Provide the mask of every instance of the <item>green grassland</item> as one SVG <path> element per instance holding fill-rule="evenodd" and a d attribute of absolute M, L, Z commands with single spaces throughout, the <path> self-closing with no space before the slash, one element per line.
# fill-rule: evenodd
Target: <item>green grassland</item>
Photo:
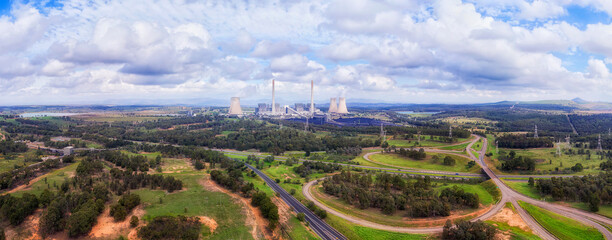
<path fill-rule="evenodd" d="M 207 216 L 214 219 L 218 223 L 218 227 L 209 239 L 252 239 L 249 229 L 245 224 L 245 216 L 242 212 L 242 207 L 236 203 L 226 194 L 219 192 L 211 192 L 204 190 L 202 186 L 197 182 L 205 176 L 202 174 L 195 174 L 186 172 L 182 173 L 169 174 L 183 181 L 184 185 L 184 190 L 179 192 L 169 193 L 159 190 L 140 189 L 132 192 L 140 195 L 145 207 L 146 214 L 142 218 L 147 221 L 157 216 L 175 215 L 198 216 Z M 159 202 L 162 198 L 162 203 Z"/>
<path fill-rule="evenodd" d="M 416 139 L 403 140 L 405 139 L 395 139 L 389 140 L 387 141 L 390 146 L 403 147 L 405 148 L 410 147 L 436 147 L 448 145 L 452 144 L 454 143 L 450 143 L 434 140 L 432 140 L 430 135 L 423 135 L 422 134 L 420 144 Z M 456 143 L 467 141 L 470 138 L 458 138 Z M 437 136 L 432 136 L 435 137 Z"/>
<path fill-rule="evenodd" d="M 514 190 L 518 192 L 531 198 L 538 199 L 544 199 L 540 193 L 533 187 L 529 187 L 528 182 L 508 181 L 504 181 L 505 184 Z"/>
<path fill-rule="evenodd" d="M 530 187 L 527 182 L 504 181 L 509 187 L 518 192 L 529 197 L 536 199 L 545 200 L 551 202 L 555 202 L 549 197 L 544 197 L 539 193 L 535 187 Z M 599 208 L 598 214 L 611 218 L 612 218 L 612 205 L 600 205 Z M 588 205 L 585 203 L 578 202 L 567 203 L 572 207 L 586 211 L 590 211 Z"/>
<path fill-rule="evenodd" d="M 370 159 L 376 163 L 390 167 L 399 167 L 421 169 L 444 171 L 455 172 L 476 172 L 480 171 L 480 167 L 476 165 L 469 169 L 465 168 L 470 159 L 453 155 L 450 155 L 438 153 L 427 153 L 427 158 L 422 160 L 415 160 L 392 153 L 386 153 L 384 154 L 376 154 L 370 155 Z M 456 164 L 452 166 L 442 165 L 442 159 L 446 156 L 450 156 L 456 160 Z M 438 156 L 439 160 L 434 160 L 433 156 Z"/>
<path fill-rule="evenodd" d="M 30 165 L 35 163 L 37 162 L 31 161 L 26 161 L 25 155 L 28 154 L 32 154 L 36 151 L 34 150 L 30 150 L 26 153 L 22 153 L 14 155 L 10 157 L 4 155 L 0 155 L 0 173 L 5 172 L 11 171 L 11 170 L 15 169 L 15 166 L 19 166 L 22 167 Z"/>
<path fill-rule="evenodd" d="M 561 240 L 569 239 L 604 239 L 603 235 L 596 229 L 585 225 L 577 221 L 532 205 L 521 201 L 519 201 L 519 205 L 525 209 L 532 217 L 548 231 Z"/>
<path fill-rule="evenodd" d="M 447 146 L 443 147 L 439 147 L 438 149 L 447 150 L 455 150 L 464 151 L 470 143 L 469 142 L 465 143 L 456 145 Z"/>
<path fill-rule="evenodd" d="M 482 139 L 481 139 L 472 145 L 472 149 L 473 149 L 479 152 L 480 151 L 482 150 L 483 144 L 484 144 Z"/>
<path fill-rule="evenodd" d="M 20 196 L 24 193 L 31 193 L 39 196 L 45 189 L 49 189 L 51 191 L 56 192 L 61 185 L 68 179 L 73 176 L 79 163 L 77 162 L 62 168 L 54 170 L 41 177 L 39 181 L 33 182 L 31 186 L 21 191 L 17 191 L 11 195 Z"/>
<path fill-rule="evenodd" d="M 600 159 L 598 155 L 593 152 L 590 160 L 587 160 L 587 155 L 571 155 L 563 154 L 560 156 L 556 156 L 556 148 L 547 148 L 545 149 L 528 149 L 524 150 L 516 149 L 500 149 L 500 155 L 502 152 L 508 153 L 513 150 L 516 152 L 517 156 L 524 156 L 536 160 L 536 172 L 541 170 L 544 174 L 549 171 L 554 171 L 557 169 L 562 170 L 573 166 L 577 163 L 581 163 L 584 168 L 583 172 L 575 173 L 577 175 L 596 174 L 600 172 L 599 167 L 600 163 L 604 161 Z M 501 163 L 497 161 L 496 165 Z"/>
<path fill-rule="evenodd" d="M 339 217 L 329 214 L 325 220 L 329 225 L 333 227 L 340 232 L 349 239 L 354 240 L 391 240 L 389 239 L 398 240 L 413 240 L 428 239 L 432 239 L 432 237 L 428 235 L 420 234 L 416 234 L 398 233 L 381 230 L 374 229 L 357 225 L 349 222 Z"/>

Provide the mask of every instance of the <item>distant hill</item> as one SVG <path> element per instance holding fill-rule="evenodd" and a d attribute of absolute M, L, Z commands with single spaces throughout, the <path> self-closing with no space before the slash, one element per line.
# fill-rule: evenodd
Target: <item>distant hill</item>
<path fill-rule="evenodd" d="M 527 101 L 522 101 L 516 102 L 506 101 L 496 103 L 498 104 L 518 104 L 518 106 L 523 105 L 554 105 L 568 107 L 577 109 L 582 110 L 612 110 L 612 103 L 604 102 L 592 102 L 585 100 L 581 98 L 575 98 L 570 100 L 549 100 Z"/>

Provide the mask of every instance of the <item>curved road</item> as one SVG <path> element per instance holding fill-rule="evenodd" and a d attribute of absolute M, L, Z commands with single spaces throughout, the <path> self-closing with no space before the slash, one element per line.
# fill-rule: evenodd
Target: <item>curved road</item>
<path fill-rule="evenodd" d="M 595 227 L 603 234 L 606 239 L 612 239 L 612 235 L 608 229 L 601 224 L 612 225 L 612 219 L 597 214 L 555 204 L 545 202 L 533 199 L 519 193 L 510 188 L 493 172 L 488 167 L 484 162 L 484 156 L 486 152 L 488 142 L 484 137 L 483 147 L 479 153 L 479 158 L 476 158 L 471 151 L 467 151 L 470 158 L 476 161 L 481 167 L 487 176 L 489 176 L 498 187 L 502 194 L 501 200 L 486 213 L 472 220 L 484 220 L 491 217 L 504 207 L 506 202 L 510 202 L 514 206 L 518 213 L 528 226 L 539 236 L 543 239 L 558 239 L 539 224 L 523 209 L 519 206 L 517 201 L 520 200 L 573 219 L 587 225 Z M 329 212 L 342 218 L 350 222 L 378 229 L 390 231 L 409 233 L 436 233 L 442 231 L 442 227 L 419 228 L 399 227 L 389 226 L 371 222 L 366 220 L 350 216 L 339 212 L 324 205 L 316 200 L 310 193 L 311 188 L 317 180 L 307 183 L 303 189 L 305 197 Z M 468 146 L 470 150 L 472 145 L 482 137 L 477 136 Z M 447 153 L 443 150 L 435 150 L 427 149 L 426 151 L 442 152 Z"/>

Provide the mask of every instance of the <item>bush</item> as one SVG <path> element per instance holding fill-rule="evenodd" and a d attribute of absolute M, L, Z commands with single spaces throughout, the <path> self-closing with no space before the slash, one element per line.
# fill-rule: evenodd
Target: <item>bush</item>
<path fill-rule="evenodd" d="M 132 216 L 130 220 L 130 226 L 133 228 L 138 226 L 139 222 L 139 218 L 135 216 Z"/>
<path fill-rule="evenodd" d="M 113 216 L 114 220 L 117 221 L 122 221 L 127 217 L 128 213 L 126 209 L 123 205 L 119 204 L 114 204 L 116 205 L 112 205 L 110 211 L 110 215 Z"/>
<path fill-rule="evenodd" d="M 291 189 L 290 192 L 291 195 L 295 195 L 296 194 L 296 190 L 295 189 Z"/>
<path fill-rule="evenodd" d="M 303 213 L 298 213 L 297 215 L 297 219 L 302 222 L 305 221 L 305 214 Z"/>
<path fill-rule="evenodd" d="M 142 239 L 158 240 L 165 239 L 197 240 L 199 237 L 201 229 L 201 224 L 197 218 L 193 217 L 177 216 L 178 217 L 168 216 L 160 216 L 154 218 L 149 224 L 143 227 L 138 230 L 138 236 Z"/>
<path fill-rule="evenodd" d="M 494 239 L 497 230 L 492 226 L 485 223 L 479 220 L 475 222 L 465 221 L 460 221 L 453 227 L 450 220 L 448 220 L 443 228 L 442 239 L 447 240 L 462 240 L 466 239 L 479 240 L 490 240 Z"/>

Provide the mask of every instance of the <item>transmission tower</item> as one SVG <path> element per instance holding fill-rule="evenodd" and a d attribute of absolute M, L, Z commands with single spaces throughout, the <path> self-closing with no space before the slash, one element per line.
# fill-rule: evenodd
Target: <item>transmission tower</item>
<path fill-rule="evenodd" d="M 421 134 L 421 131 L 420 130 L 418 131 L 417 132 L 418 137 L 417 140 L 420 145 Z"/>
<path fill-rule="evenodd" d="M 306 122 L 304 130 L 304 132 L 307 132 L 308 131 L 309 123 L 309 118 L 306 118 Z"/>
<path fill-rule="evenodd" d="M 571 140 L 569 135 L 565 138 L 568 149 L 569 148 L 571 148 L 571 144 L 570 140 Z"/>
<path fill-rule="evenodd" d="M 599 152 L 602 152 L 601 138 L 601 134 L 599 134 L 598 139 L 598 148 L 597 148 Z"/>
<path fill-rule="evenodd" d="M 535 127 L 534 138 L 538 138 L 538 132 L 537 125 L 535 125 Z"/>
<path fill-rule="evenodd" d="M 383 141 L 387 140 L 384 138 L 386 138 L 385 134 L 384 127 L 383 123 L 381 123 L 380 130 L 380 135 L 382 139 L 382 141 Z"/>
<path fill-rule="evenodd" d="M 608 136 L 611 136 L 612 134 L 611 128 L 609 128 L 608 132 Z"/>
<path fill-rule="evenodd" d="M 559 139 L 557 146 L 557 156 L 561 156 L 561 154 L 560 141 Z"/>
<path fill-rule="evenodd" d="M 449 126 L 449 138 L 452 138 L 452 126 L 453 125 Z"/>

